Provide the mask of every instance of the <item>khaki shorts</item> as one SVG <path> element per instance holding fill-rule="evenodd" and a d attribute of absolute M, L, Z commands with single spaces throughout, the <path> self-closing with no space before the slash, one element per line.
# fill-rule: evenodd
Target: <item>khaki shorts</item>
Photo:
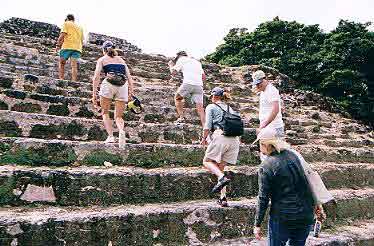
<path fill-rule="evenodd" d="M 203 104 L 203 90 L 202 86 L 188 84 L 182 83 L 182 85 L 178 88 L 177 93 L 183 97 L 189 97 L 191 96 L 192 101 L 196 103 Z"/>
<path fill-rule="evenodd" d="M 116 86 L 111 84 L 105 80 L 104 79 L 100 87 L 99 96 L 105 97 L 106 98 L 113 99 L 119 101 L 123 101 L 127 102 L 128 100 L 128 83 L 122 86 Z"/>
<path fill-rule="evenodd" d="M 230 164 L 236 164 L 238 156 L 239 150 L 240 140 L 239 142 L 239 137 L 227 137 L 223 135 L 222 134 L 222 130 L 217 130 L 213 133 L 212 138 L 212 140 L 209 144 L 205 153 L 204 160 L 207 158 L 216 161 L 217 163 L 221 163 L 223 161 Z"/>

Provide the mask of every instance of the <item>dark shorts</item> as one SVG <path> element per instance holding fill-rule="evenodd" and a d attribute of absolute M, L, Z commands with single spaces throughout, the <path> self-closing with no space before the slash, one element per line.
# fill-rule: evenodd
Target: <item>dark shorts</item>
<path fill-rule="evenodd" d="M 74 59 L 79 59 L 81 56 L 81 52 L 77 51 L 78 50 L 63 49 L 61 50 L 60 51 L 60 57 L 64 59 L 64 60 L 68 60 L 70 57 Z"/>

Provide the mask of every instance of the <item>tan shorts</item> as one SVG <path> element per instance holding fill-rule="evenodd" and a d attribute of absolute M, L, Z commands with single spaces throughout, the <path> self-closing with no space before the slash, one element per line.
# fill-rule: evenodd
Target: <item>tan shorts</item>
<path fill-rule="evenodd" d="M 207 158 L 216 161 L 217 163 L 221 163 L 223 161 L 227 163 L 234 164 L 236 164 L 238 156 L 239 150 L 240 140 L 239 142 L 239 137 L 227 137 L 222 135 L 222 131 L 221 130 L 217 130 L 213 133 L 212 137 L 212 141 L 209 144 L 205 153 L 204 160 Z"/>
<path fill-rule="evenodd" d="M 116 86 L 111 84 L 104 79 L 100 87 L 99 96 L 105 97 L 106 98 L 113 99 L 119 101 L 123 101 L 127 102 L 128 100 L 128 83 L 122 86 Z"/>

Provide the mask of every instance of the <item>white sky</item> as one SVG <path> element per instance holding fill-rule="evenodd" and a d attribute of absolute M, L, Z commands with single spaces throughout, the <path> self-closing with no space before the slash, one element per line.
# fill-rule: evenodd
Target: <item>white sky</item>
<path fill-rule="evenodd" d="M 0 21 L 12 17 L 19 17 L 56 24 L 61 26 L 67 13 L 71 13 L 76 16 L 77 22 L 81 24 L 85 30 L 123 38 L 138 46 L 146 53 L 157 53 L 172 56 L 179 50 L 185 50 L 195 57 L 199 58 L 213 51 L 230 29 L 236 27 L 245 27 L 252 31 L 261 23 L 272 19 L 276 16 L 288 20 L 294 20 L 306 24 L 319 24 L 323 30 L 328 31 L 335 27 L 340 19 L 347 19 L 360 22 L 374 21 L 374 0 L 135 0 L 131 1 L 127 0 L 64 0 L 60 1 L 52 0 L 1 0 L 0 7 Z M 373 25 L 370 30 L 374 30 Z"/>

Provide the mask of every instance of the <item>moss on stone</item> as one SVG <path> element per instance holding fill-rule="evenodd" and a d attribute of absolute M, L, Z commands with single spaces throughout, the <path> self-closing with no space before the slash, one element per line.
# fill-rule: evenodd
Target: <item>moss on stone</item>
<path fill-rule="evenodd" d="M 80 117 L 90 118 L 94 117 L 95 114 L 86 107 L 85 106 L 81 106 L 83 107 L 80 107 L 78 112 L 75 115 L 75 116 Z"/>
<path fill-rule="evenodd" d="M 119 165 L 123 162 L 123 158 L 119 155 L 118 154 L 114 154 L 101 150 L 96 150 L 98 151 L 94 151 L 89 154 L 85 156 L 81 163 L 84 165 L 91 166 L 101 166 L 103 165 L 105 161 L 109 162 L 115 165 Z"/>
<path fill-rule="evenodd" d="M 47 114 L 55 115 L 60 116 L 68 116 L 70 113 L 69 109 L 67 104 L 51 104 L 48 109 L 47 112 Z"/>
<path fill-rule="evenodd" d="M 22 131 L 19 127 L 16 121 L 0 121 L 0 135 L 8 137 L 15 137 L 20 136 L 22 135 Z"/>
<path fill-rule="evenodd" d="M 44 145 L 36 147 L 24 148 L 23 147 L 12 149 L 4 153 L 0 158 L 0 163 L 8 163 L 24 165 L 37 166 L 44 166 L 42 165 L 51 166 L 64 166 L 73 163 L 77 160 L 77 156 L 75 152 L 72 147 L 65 145 L 61 143 L 48 143 Z"/>
<path fill-rule="evenodd" d="M 166 121 L 165 116 L 158 114 L 146 114 L 144 117 L 144 121 L 147 123 L 164 123 Z"/>
<path fill-rule="evenodd" d="M 15 111 L 31 113 L 38 113 L 42 111 L 42 109 L 40 105 L 39 104 L 27 103 L 22 103 L 24 102 L 16 104 L 10 109 L 14 111 Z"/>
<path fill-rule="evenodd" d="M 141 138 L 142 142 L 149 143 L 157 142 L 159 137 L 160 133 L 155 131 L 142 131 L 138 133 L 139 137 Z"/>
<path fill-rule="evenodd" d="M 14 90 L 8 90 L 3 93 L 9 97 L 15 98 L 18 99 L 25 99 L 27 95 L 25 92 Z"/>
<path fill-rule="evenodd" d="M 8 110 L 9 108 L 8 104 L 3 101 L 0 101 L 0 110 Z"/>
<path fill-rule="evenodd" d="M 14 81 L 13 79 L 5 77 L 0 77 L 0 87 L 7 88 L 11 88 Z"/>
<path fill-rule="evenodd" d="M 60 132 L 59 126 L 53 125 L 43 125 L 37 124 L 33 126 L 30 132 L 30 137 L 37 138 L 43 138 L 52 139 L 57 138 L 57 134 L 58 136 Z"/>
<path fill-rule="evenodd" d="M 38 87 L 36 91 L 39 93 L 43 94 L 54 95 L 64 95 L 64 90 L 60 89 L 55 89 L 48 86 L 44 86 L 46 85 L 39 87 Z"/>
<path fill-rule="evenodd" d="M 164 139 L 170 141 L 172 141 L 177 144 L 182 144 L 184 143 L 184 139 L 183 134 L 177 132 L 171 131 L 167 131 L 167 129 L 164 133 Z"/>
<path fill-rule="evenodd" d="M 199 148 L 183 149 L 177 149 L 173 147 L 169 146 L 149 146 L 130 149 L 127 161 L 129 164 L 133 164 L 137 166 L 148 168 L 165 167 L 163 166 L 170 167 L 171 165 L 182 166 L 200 166 L 204 155 L 204 150 Z M 147 148 L 146 150 L 143 148 Z"/>
<path fill-rule="evenodd" d="M 244 134 L 241 137 L 241 141 L 246 144 L 250 144 L 254 141 L 255 141 L 257 137 L 256 134 L 256 130 L 251 128 L 249 130 L 248 128 L 244 130 Z"/>
<path fill-rule="evenodd" d="M 15 186 L 15 181 L 14 176 L 10 176 L 8 177 L 0 177 L 0 204 L 9 204 L 14 198 L 13 190 Z"/>
<path fill-rule="evenodd" d="M 321 129 L 320 125 L 317 125 L 312 128 L 312 132 L 317 133 L 318 133 L 322 130 Z"/>
<path fill-rule="evenodd" d="M 126 111 L 123 116 L 123 119 L 126 121 L 138 121 L 140 120 L 140 116 L 131 112 L 127 111 Z"/>
<path fill-rule="evenodd" d="M 83 125 L 78 123 L 78 122 L 75 120 L 68 124 L 64 124 L 62 128 L 62 133 L 64 137 L 68 138 L 72 138 L 76 136 L 82 136 L 86 134 L 86 130 L 84 126 Z"/>
<path fill-rule="evenodd" d="M 0 142 L 0 153 L 6 152 L 6 151 L 10 150 L 11 147 L 8 143 Z"/>
<path fill-rule="evenodd" d="M 97 126 L 94 126 L 89 129 L 88 134 L 87 140 L 94 140 L 103 141 L 105 140 L 107 135 L 106 131 Z"/>

